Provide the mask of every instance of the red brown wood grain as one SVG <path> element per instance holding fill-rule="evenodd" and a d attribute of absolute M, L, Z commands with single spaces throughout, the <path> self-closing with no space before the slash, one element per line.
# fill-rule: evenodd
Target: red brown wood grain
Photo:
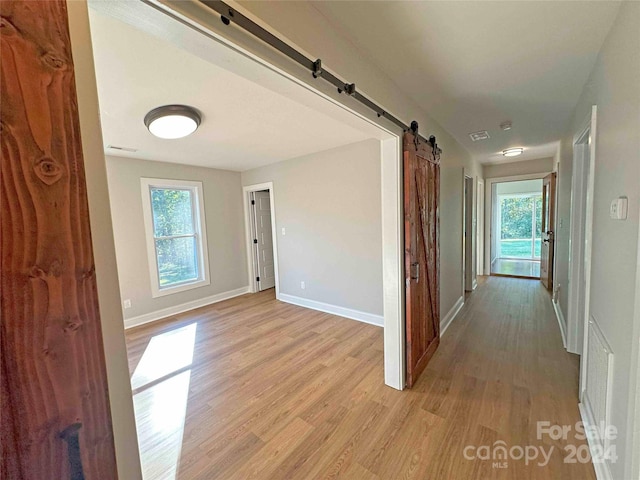
<path fill-rule="evenodd" d="M 2 439 L 2 465 L 6 478 L 32 480 L 77 478 L 79 465 L 69 466 L 73 438 L 63 438 L 62 432 L 72 432 L 77 428 L 82 469 L 86 479 L 106 480 L 117 478 L 91 238 L 75 84 L 65 0 L 45 1 L 0 1 L 1 108 L 1 172 L 1 279 Z"/>
<path fill-rule="evenodd" d="M 412 387 L 437 349 L 440 341 L 439 261 L 439 194 L 440 164 L 439 155 L 435 154 L 431 145 L 423 141 L 418 142 L 416 136 L 411 132 L 406 132 L 403 139 L 404 167 L 403 173 L 404 181 L 405 252 L 406 299 L 405 320 L 406 352 L 406 387 Z"/>

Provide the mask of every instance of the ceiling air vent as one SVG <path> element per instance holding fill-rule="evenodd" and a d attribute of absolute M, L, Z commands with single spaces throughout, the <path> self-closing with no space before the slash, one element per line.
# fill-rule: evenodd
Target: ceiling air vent
<path fill-rule="evenodd" d="M 487 131 L 477 131 L 479 132 L 474 132 L 469 134 L 470 139 L 475 142 L 477 141 L 489 139 L 490 137 Z"/>
<path fill-rule="evenodd" d="M 132 153 L 137 152 L 137 149 L 127 147 L 123 147 L 112 145 L 107 145 L 106 148 L 109 149 L 114 150 L 127 152 L 131 152 Z"/>

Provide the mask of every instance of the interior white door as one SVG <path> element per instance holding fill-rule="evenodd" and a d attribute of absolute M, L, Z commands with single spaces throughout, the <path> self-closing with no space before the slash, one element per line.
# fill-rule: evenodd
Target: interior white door
<path fill-rule="evenodd" d="M 273 247 L 271 217 L 270 195 L 269 191 L 253 192 L 252 205 L 254 223 L 254 242 L 257 271 L 257 276 L 258 290 L 261 291 L 275 287 L 275 273 Z"/>

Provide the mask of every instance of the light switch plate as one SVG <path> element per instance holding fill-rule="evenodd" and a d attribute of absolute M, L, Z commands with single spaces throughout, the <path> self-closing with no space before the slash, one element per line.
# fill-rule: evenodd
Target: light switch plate
<path fill-rule="evenodd" d="M 611 202 L 610 209 L 610 218 L 618 220 L 625 220 L 627 217 L 628 201 L 627 197 L 618 197 Z"/>

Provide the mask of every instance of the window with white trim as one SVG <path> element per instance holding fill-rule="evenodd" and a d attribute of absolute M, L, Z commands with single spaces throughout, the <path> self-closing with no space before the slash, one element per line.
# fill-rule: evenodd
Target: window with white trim
<path fill-rule="evenodd" d="M 159 179 L 141 178 L 144 215 L 151 283 L 152 296 L 156 297 L 203 286 L 210 284 L 209 277 L 205 221 L 201 182 Z"/>

